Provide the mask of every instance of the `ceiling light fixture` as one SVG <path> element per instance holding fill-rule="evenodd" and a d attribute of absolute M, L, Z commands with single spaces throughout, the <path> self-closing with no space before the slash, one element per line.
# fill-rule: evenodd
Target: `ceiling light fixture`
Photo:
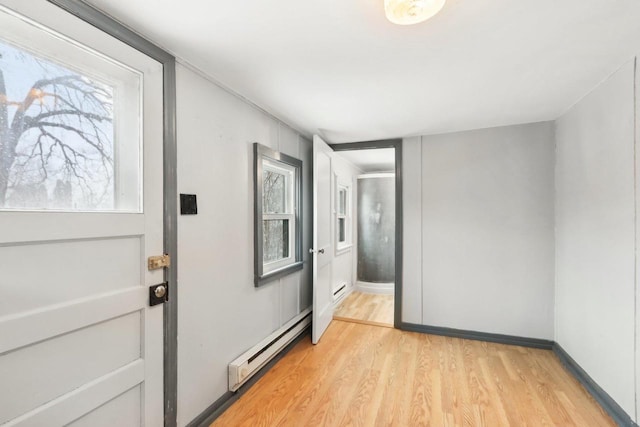
<path fill-rule="evenodd" d="M 425 21 L 438 13 L 443 7 L 446 0 L 385 0 L 384 2 L 386 15 L 390 22 L 400 25 L 410 25 L 419 23 Z"/>

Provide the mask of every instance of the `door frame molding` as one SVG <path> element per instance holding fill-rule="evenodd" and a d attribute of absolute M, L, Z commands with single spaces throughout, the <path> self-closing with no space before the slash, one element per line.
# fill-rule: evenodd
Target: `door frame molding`
<path fill-rule="evenodd" d="M 330 146 L 335 152 L 371 149 L 395 148 L 395 213 L 396 217 L 395 224 L 395 277 L 394 300 L 394 328 L 402 329 L 402 300 L 403 278 L 403 200 L 402 161 L 402 139 L 397 139 L 379 140 L 359 142 L 335 144 L 330 144 Z"/>
<path fill-rule="evenodd" d="M 178 287 L 177 278 L 177 146 L 176 125 L 176 61 L 174 56 L 94 7 L 81 0 L 46 0 L 82 20 L 159 62 L 163 67 L 163 230 L 164 253 L 169 254 L 171 258 L 171 265 L 165 269 L 164 280 L 170 283 L 170 295 L 163 308 L 163 318 L 164 352 L 163 356 L 164 374 L 164 427 L 175 427 L 177 422 L 177 294 Z"/>

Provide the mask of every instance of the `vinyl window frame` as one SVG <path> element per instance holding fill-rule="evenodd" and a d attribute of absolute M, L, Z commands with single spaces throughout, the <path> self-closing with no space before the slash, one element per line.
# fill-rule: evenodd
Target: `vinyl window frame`
<path fill-rule="evenodd" d="M 271 149 L 258 143 L 254 143 L 254 178 L 253 182 L 254 188 L 254 285 L 258 287 L 302 269 L 303 265 L 302 258 L 302 161 L 295 158 Z M 287 200 L 291 204 L 289 213 L 263 213 L 263 173 L 265 169 L 278 171 L 289 172 L 291 177 L 291 183 Z M 289 257 L 268 263 L 264 262 L 263 240 L 264 238 L 263 221 L 271 219 L 284 219 L 289 220 Z"/>

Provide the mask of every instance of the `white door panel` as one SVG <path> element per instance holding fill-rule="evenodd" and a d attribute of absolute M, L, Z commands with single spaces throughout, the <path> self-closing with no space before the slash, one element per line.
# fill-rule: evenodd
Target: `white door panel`
<path fill-rule="evenodd" d="M 331 220 L 332 216 L 331 195 L 331 168 L 332 150 L 319 136 L 314 136 L 313 145 L 314 200 L 313 259 L 313 309 L 312 342 L 316 344 L 330 323 L 333 317 L 333 304 L 331 278 L 332 274 L 332 243 Z"/>
<path fill-rule="evenodd" d="M 78 419 L 91 413 L 102 405 L 115 399 L 124 392 L 136 387 L 142 396 L 144 393 L 140 386 L 145 380 L 145 372 L 144 361 L 140 360 L 124 366 L 106 375 L 96 379 L 37 408 L 11 420 L 2 426 L 65 426 Z M 135 426 L 141 418 L 141 408 L 134 414 L 127 414 L 127 420 L 121 426 Z M 157 426 L 162 425 L 161 420 L 156 420 L 146 425 Z"/>
<path fill-rule="evenodd" d="M 132 422 L 132 425 L 139 425 L 141 421 L 139 418 L 141 403 L 141 394 L 140 385 L 133 388 L 83 417 L 69 424 L 69 427 L 103 427 L 126 426 L 128 422 Z"/>
<path fill-rule="evenodd" d="M 48 142 L 54 157 L 39 184 L 18 181 L 36 169 L 13 167 L 6 196 L 0 200 L 0 383 L 0 425 L 38 426 L 85 425 L 159 426 L 163 424 L 163 307 L 148 307 L 149 286 L 163 282 L 163 270 L 147 271 L 146 258 L 163 253 L 163 72 L 161 64 L 46 1 L 0 0 L 0 51 L 8 52 L 0 62 L 7 86 L 10 118 L 16 113 L 11 106 L 21 104 L 33 121 L 45 113 L 62 121 L 47 124 L 51 129 L 65 125 L 82 126 L 61 118 L 60 106 L 67 102 L 62 86 L 35 92 L 28 104 L 20 87 L 30 76 L 26 71 L 16 83 L 16 69 L 29 62 L 44 64 L 33 70 L 34 80 L 45 79 L 43 72 L 71 73 L 48 75 L 59 80 L 71 81 L 103 91 L 92 99 L 105 115 L 94 130 L 100 144 L 92 145 L 95 140 L 59 134 Z M 29 162 L 29 134 L 24 133 L 16 149 Z M 102 169 L 94 164 L 89 151 L 81 151 L 86 142 L 102 155 Z M 69 151 L 69 164 L 63 155 L 63 144 L 77 152 Z"/>
<path fill-rule="evenodd" d="M 80 240 L 0 247 L 0 271 L 7 286 L 3 288 L 3 296 L 0 300 L 0 314 L 16 314 L 63 303 L 80 298 L 88 298 L 105 293 L 106 288 L 112 291 L 128 288 L 142 282 L 142 271 L 139 263 L 143 242 L 137 238 L 123 238 L 92 240 L 91 251 L 87 251 L 86 241 Z M 59 268 L 51 269 L 34 268 L 33 260 L 44 260 Z M 56 284 L 64 282 L 65 286 L 43 286 L 43 284 Z M 119 265 L 115 270 L 112 265 Z M 84 268 L 76 268 L 80 264 Z"/>
<path fill-rule="evenodd" d="M 82 213 L 52 212 L 22 212 L 2 211 L 3 221 L 0 222 L 0 245 L 23 243 L 47 243 L 53 241 L 64 241 L 86 239 L 98 239 L 105 236 L 110 238 L 135 236 L 144 229 L 145 216 L 139 214 L 94 212 L 89 215 Z M 72 224 L 74 227 L 59 227 L 60 224 Z"/>
<path fill-rule="evenodd" d="M 100 323 L 87 328 L 80 329 L 33 345 L 23 347 L 4 356 L 0 365 L 0 377 L 11 385 L 11 393 L 4 396 L 3 404 L 0 408 L 0 420 L 10 420 L 90 382 L 139 359 L 141 339 L 140 334 L 140 310 L 107 322 Z M 47 387 L 40 387 L 42 378 L 47 378 Z M 105 347 L 111 351 L 105 352 Z"/>

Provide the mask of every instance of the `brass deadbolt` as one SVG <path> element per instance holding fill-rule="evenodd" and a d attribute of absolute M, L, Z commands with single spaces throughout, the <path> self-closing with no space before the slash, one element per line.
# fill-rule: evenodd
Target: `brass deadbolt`
<path fill-rule="evenodd" d="M 170 266 L 170 257 L 167 253 L 163 255 L 159 256 L 152 256 L 148 258 L 148 269 L 150 270 L 154 270 L 167 267 Z"/>

